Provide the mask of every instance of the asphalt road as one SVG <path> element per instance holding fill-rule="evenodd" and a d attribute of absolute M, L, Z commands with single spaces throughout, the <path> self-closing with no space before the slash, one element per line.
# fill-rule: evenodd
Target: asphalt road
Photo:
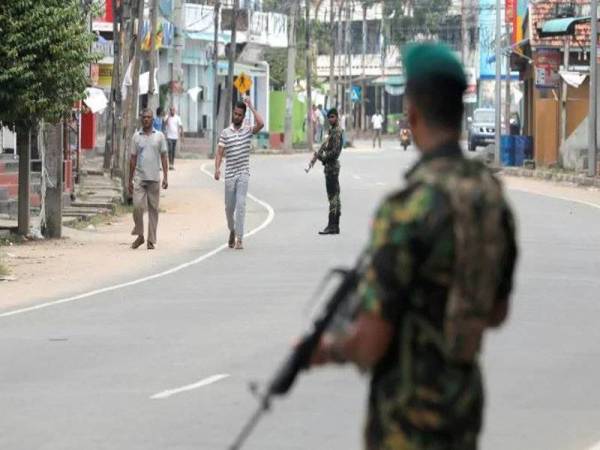
<path fill-rule="evenodd" d="M 321 168 L 305 175 L 306 155 L 253 157 L 250 191 L 273 209 L 253 202 L 248 215 L 248 231 L 264 224 L 264 228 L 246 240 L 244 252 L 226 249 L 205 260 L 171 274 L 76 301 L 0 318 L 0 450 L 161 449 L 225 449 L 257 404 L 247 388 L 249 381 L 266 382 L 294 339 L 308 322 L 312 306 L 311 296 L 326 271 L 334 265 L 351 265 L 367 239 L 370 216 L 385 193 L 401 185 L 401 175 L 413 162 L 417 154 L 389 147 L 382 152 L 345 152 L 342 158 L 342 235 L 321 237 L 316 232 L 326 224 L 327 207 Z M 509 192 L 518 216 L 522 251 L 510 322 L 487 340 L 484 361 L 489 397 L 481 449 L 585 450 L 600 439 L 600 398 L 597 380 L 600 367 L 600 327 L 596 326 L 600 310 L 600 210 L 588 206 L 521 192 Z M 300 378 L 290 397 L 274 402 L 274 408 L 259 425 L 244 448 L 259 450 L 313 449 L 334 450 L 359 450 L 368 378 L 349 368 L 317 370 Z M 224 243 L 219 241 L 197 250 L 199 256 Z M 206 176 L 198 178 L 198 183 L 215 183 Z"/>

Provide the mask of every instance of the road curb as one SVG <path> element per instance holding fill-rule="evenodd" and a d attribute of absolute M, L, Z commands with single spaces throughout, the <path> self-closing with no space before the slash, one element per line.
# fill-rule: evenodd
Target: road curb
<path fill-rule="evenodd" d="M 580 174 L 555 172 L 550 170 L 536 169 L 530 169 L 511 167 L 504 167 L 500 172 L 502 175 L 536 179 L 556 183 L 569 183 L 584 187 L 595 187 L 600 188 L 600 177 L 590 177 Z"/>

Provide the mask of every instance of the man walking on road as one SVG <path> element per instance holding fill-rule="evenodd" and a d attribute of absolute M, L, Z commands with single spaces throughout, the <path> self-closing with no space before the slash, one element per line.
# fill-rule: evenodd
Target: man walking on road
<path fill-rule="evenodd" d="M 148 234 L 147 249 L 154 249 L 157 240 L 156 235 L 159 211 L 160 185 L 160 167 L 162 162 L 163 179 L 162 184 L 163 189 L 168 189 L 168 169 L 166 140 L 162 132 L 153 129 L 153 113 L 148 107 L 142 111 L 142 131 L 135 131 L 132 141 L 130 164 L 129 192 L 133 197 L 134 210 L 133 215 L 135 225 L 132 234 L 138 236 L 131 246 L 134 250 L 144 243 L 144 226 L 143 219 L 144 211 L 148 210 Z"/>
<path fill-rule="evenodd" d="M 250 151 L 252 135 L 258 133 L 264 126 L 263 118 L 253 106 L 249 98 L 245 98 L 244 102 L 237 102 L 232 113 L 232 124 L 222 131 L 215 160 L 215 180 L 219 180 L 221 176 L 220 169 L 223 157 L 226 159 L 225 178 L 225 209 L 228 228 L 230 232 L 228 242 L 229 248 L 243 249 L 244 224 L 246 199 L 248 188 L 250 172 Z M 244 126 L 243 123 L 247 108 L 251 109 L 255 122 L 255 126 Z"/>
<path fill-rule="evenodd" d="M 317 152 L 315 152 L 311 164 L 318 160 L 322 162 L 324 168 L 326 188 L 329 204 L 329 209 L 328 224 L 325 229 L 319 232 L 320 235 L 336 234 L 340 234 L 339 221 L 341 213 L 341 207 L 339 177 L 340 168 L 339 157 L 341 153 L 343 144 L 343 133 L 338 123 L 338 111 L 333 107 L 328 114 L 328 119 L 330 127 L 329 133 L 325 141 Z"/>
<path fill-rule="evenodd" d="M 181 117 L 177 115 L 175 106 L 171 106 L 169 114 L 165 121 L 165 130 L 168 143 L 169 165 L 169 170 L 174 170 L 174 164 L 176 153 L 177 145 L 179 138 L 183 136 L 183 129 Z"/>
<path fill-rule="evenodd" d="M 409 47 L 404 58 L 409 123 L 422 157 L 407 174 L 407 187 L 387 197 L 377 211 L 372 227 L 367 263 L 358 286 L 358 310 L 342 334 L 325 335 L 313 357 L 313 364 L 350 361 L 372 372 L 365 439 L 366 450 L 475 450 L 482 423 L 483 383 L 478 360 L 484 333 L 487 328 L 499 326 L 507 317 L 516 253 L 513 218 L 499 182 L 482 163 L 464 157 L 459 143 L 463 110 L 462 98 L 466 85 L 464 70 L 449 48 L 437 44 L 425 44 Z"/>
<path fill-rule="evenodd" d="M 378 111 L 372 116 L 371 120 L 374 132 L 373 143 L 373 148 L 375 148 L 376 140 L 378 140 L 379 148 L 381 148 L 381 141 L 382 127 L 384 120 L 382 115 Z"/>

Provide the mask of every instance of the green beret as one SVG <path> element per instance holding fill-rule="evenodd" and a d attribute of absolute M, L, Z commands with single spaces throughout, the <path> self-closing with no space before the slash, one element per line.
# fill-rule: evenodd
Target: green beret
<path fill-rule="evenodd" d="M 466 88 L 466 77 L 462 65 L 452 51 L 446 45 L 435 43 L 422 43 L 418 44 L 408 44 L 404 50 L 403 64 L 406 80 L 407 82 L 414 79 L 420 79 L 431 76 L 447 78 L 452 79 L 459 83 Z"/>

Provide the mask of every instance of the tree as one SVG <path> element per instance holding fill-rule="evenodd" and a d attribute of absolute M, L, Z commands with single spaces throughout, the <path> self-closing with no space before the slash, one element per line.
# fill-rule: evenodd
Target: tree
<path fill-rule="evenodd" d="M 93 37 L 87 29 L 84 15 L 78 0 L 46 0 L 42 2 L 34 0 L 3 0 L 0 6 L 0 32 L 2 36 L 0 47 L 0 120 L 19 125 L 30 125 L 39 120 L 56 121 L 69 111 L 74 101 L 81 99 L 88 80 L 87 65 L 94 60 L 89 50 Z"/>
<path fill-rule="evenodd" d="M 59 121 L 70 109 L 75 101 L 81 99 L 88 80 L 86 68 L 94 59 L 89 50 L 93 37 L 87 29 L 84 12 L 78 0 L 3 0 L 0 4 L 0 87 L 0 122 L 15 124 L 17 132 L 17 149 L 20 157 L 19 180 L 19 234 L 27 234 L 29 226 L 29 138 L 31 130 L 41 119 L 53 123 Z"/>

